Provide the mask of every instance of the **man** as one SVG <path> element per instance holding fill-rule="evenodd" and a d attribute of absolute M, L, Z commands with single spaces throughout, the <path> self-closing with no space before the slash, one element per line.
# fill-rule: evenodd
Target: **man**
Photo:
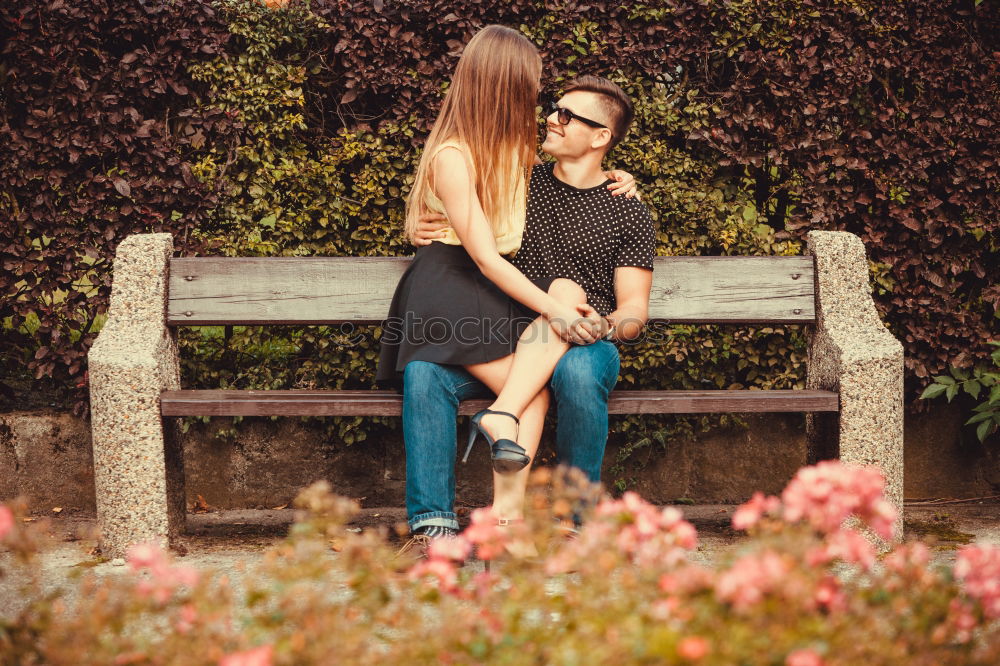
<path fill-rule="evenodd" d="M 655 242 L 654 224 L 640 200 L 611 195 L 601 164 L 607 152 L 623 139 L 634 116 L 631 102 L 619 86 L 600 77 L 582 76 L 570 83 L 565 93 L 550 109 L 542 150 L 556 158 L 555 164 L 537 164 L 533 169 L 527 205 L 527 218 L 522 244 L 511 262 L 531 279 L 554 275 L 570 278 L 586 290 L 589 308 L 585 308 L 587 336 L 583 343 L 572 345 L 557 365 L 548 386 L 557 403 L 557 449 L 559 462 L 580 468 L 591 481 L 599 481 L 608 430 L 607 398 L 617 381 L 620 360 L 614 341 L 626 341 L 638 337 L 647 319 Z M 459 526 L 454 511 L 457 406 L 461 400 L 494 395 L 462 367 L 414 360 L 404 370 L 403 432 L 406 451 L 406 498 L 408 522 L 414 537 L 403 549 L 423 551 L 431 538 L 456 535 Z M 422 246 L 443 235 L 444 223 L 424 222 L 413 244 Z"/>

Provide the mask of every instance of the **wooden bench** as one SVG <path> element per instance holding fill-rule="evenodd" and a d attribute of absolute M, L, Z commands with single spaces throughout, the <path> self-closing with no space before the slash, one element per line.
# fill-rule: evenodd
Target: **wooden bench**
<path fill-rule="evenodd" d="M 88 355 L 97 504 L 103 554 L 120 557 L 131 543 L 154 539 L 165 545 L 185 529 L 182 451 L 173 417 L 189 415 L 304 415 L 317 416 L 400 415 L 403 398 L 394 392 L 371 390 L 185 390 L 180 387 L 175 327 L 187 325 L 216 325 L 378 323 L 385 319 L 394 287 L 411 258 L 325 257 L 270 257 L 266 258 L 174 257 L 170 233 L 132 235 L 117 247 L 109 317 Z M 849 232 L 809 232 L 809 255 L 786 257 L 656 257 L 649 320 L 693 324 L 809 324 L 808 382 L 805 390 L 615 390 L 608 406 L 613 414 L 740 412 L 807 412 L 808 462 L 838 457 L 846 462 L 880 465 L 886 477 L 886 495 L 900 513 L 894 542 L 902 539 L 903 439 L 902 348 L 879 319 L 872 300 L 863 244 Z M 489 400 L 467 400 L 460 405 L 460 414 L 471 414 L 486 406 Z M 870 531 L 867 536 L 881 548 L 889 547 Z"/>

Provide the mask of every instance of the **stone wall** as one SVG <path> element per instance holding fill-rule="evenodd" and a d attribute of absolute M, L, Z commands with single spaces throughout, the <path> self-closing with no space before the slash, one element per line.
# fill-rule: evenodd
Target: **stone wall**
<path fill-rule="evenodd" d="M 218 508 L 276 507 L 289 502 L 300 488 L 319 478 L 327 478 L 340 494 L 363 499 L 364 506 L 402 506 L 404 502 L 404 461 L 401 438 L 343 447 L 292 419 L 247 418 L 239 426 L 242 436 L 231 442 L 216 441 L 211 427 L 197 423 L 183 438 L 189 504 L 201 495 L 210 506 Z M 678 442 L 663 452 L 655 449 L 635 454 L 628 470 L 636 490 L 651 501 L 665 503 L 685 496 L 697 503 L 733 503 L 745 501 L 755 490 L 778 493 L 799 467 L 806 464 L 804 416 L 797 414 L 745 414 L 750 429 L 731 428 L 714 431 L 692 442 Z M 47 411 L 0 412 L 0 501 L 24 494 L 36 513 L 47 513 L 54 507 L 85 513 L 95 512 L 94 485 L 89 423 L 66 413 Z M 956 405 L 936 405 L 928 413 L 905 416 L 905 498 L 1000 495 L 1000 450 L 994 445 L 981 446 L 967 433 L 965 445 L 960 443 L 962 415 Z M 487 447 L 478 447 L 467 465 L 458 464 L 458 502 L 470 506 L 486 504 L 491 496 Z M 606 471 L 617 453 L 610 447 L 606 457 Z"/>

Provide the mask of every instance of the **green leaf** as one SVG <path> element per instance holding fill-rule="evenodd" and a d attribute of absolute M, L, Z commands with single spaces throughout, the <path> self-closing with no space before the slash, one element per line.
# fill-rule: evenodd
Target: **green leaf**
<path fill-rule="evenodd" d="M 949 404 L 958 392 L 960 387 L 956 383 L 946 387 L 946 396 Z"/>
<path fill-rule="evenodd" d="M 943 384 L 934 384 L 928 385 L 920 396 L 920 399 L 931 399 L 939 396 L 945 391 L 946 387 Z"/>
<path fill-rule="evenodd" d="M 974 380 L 970 380 L 964 383 L 965 391 L 974 398 L 978 398 L 980 392 L 982 387 L 978 381 Z"/>
<path fill-rule="evenodd" d="M 934 377 L 935 382 L 946 385 L 954 385 L 956 382 L 954 378 L 944 375 L 940 375 Z"/>
<path fill-rule="evenodd" d="M 969 375 L 967 371 L 963 369 L 954 367 L 951 370 L 952 375 L 959 380 L 963 381 L 967 381 L 969 379 Z"/>
<path fill-rule="evenodd" d="M 984 411 L 973 416 L 966 421 L 963 425 L 969 425 L 983 421 L 992 419 L 994 415 L 992 412 Z"/>
<path fill-rule="evenodd" d="M 992 431 L 996 426 L 991 422 L 986 421 L 980 424 L 976 431 L 977 437 L 980 442 L 984 441 L 988 433 Z"/>
<path fill-rule="evenodd" d="M 276 223 L 276 217 L 273 213 L 261 219 L 260 224 L 273 229 Z"/>

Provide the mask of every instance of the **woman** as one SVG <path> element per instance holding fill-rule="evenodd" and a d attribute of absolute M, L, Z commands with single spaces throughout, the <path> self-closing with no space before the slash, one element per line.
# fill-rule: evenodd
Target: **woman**
<path fill-rule="evenodd" d="M 521 519 L 527 467 L 536 452 L 549 399 L 546 383 L 571 341 L 591 341 L 590 331 L 580 321 L 579 305 L 586 303 L 586 294 L 575 282 L 555 276 L 531 281 L 501 255 L 511 256 L 519 248 L 524 228 L 528 183 L 536 155 L 536 108 L 542 64 L 536 48 L 517 31 L 500 26 L 486 26 L 466 46 L 425 147 L 407 205 L 406 230 L 411 239 L 421 216 L 432 211 L 447 214 L 450 230 L 445 237 L 420 248 L 396 288 L 382 340 L 377 382 L 399 386 L 406 363 L 415 360 L 461 365 L 498 395 L 492 405 L 474 416 L 470 425 L 469 449 L 480 435 L 490 445 L 495 473 L 494 511 L 505 521 Z"/>

